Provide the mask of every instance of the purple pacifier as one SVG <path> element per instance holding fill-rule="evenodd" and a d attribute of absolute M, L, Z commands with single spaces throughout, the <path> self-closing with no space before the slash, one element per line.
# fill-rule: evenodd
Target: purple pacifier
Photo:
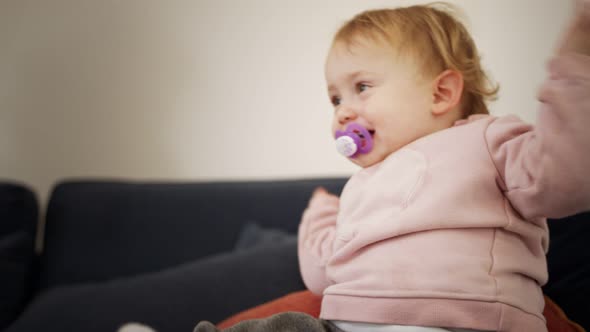
<path fill-rule="evenodd" d="M 344 131 L 337 130 L 335 134 L 337 151 L 346 157 L 353 157 L 360 153 L 363 154 L 370 152 L 373 146 L 373 143 L 371 135 L 367 129 L 357 123 L 350 123 Z"/>

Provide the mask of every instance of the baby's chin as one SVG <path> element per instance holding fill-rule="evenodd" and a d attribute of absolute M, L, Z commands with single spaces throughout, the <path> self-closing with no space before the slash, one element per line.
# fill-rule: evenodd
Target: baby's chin
<path fill-rule="evenodd" d="M 367 168 L 379 163 L 385 159 L 384 157 L 379 155 L 375 153 L 368 153 L 370 154 L 363 155 L 359 155 L 353 158 L 349 158 L 349 160 L 353 162 L 355 164 L 363 168 Z"/>

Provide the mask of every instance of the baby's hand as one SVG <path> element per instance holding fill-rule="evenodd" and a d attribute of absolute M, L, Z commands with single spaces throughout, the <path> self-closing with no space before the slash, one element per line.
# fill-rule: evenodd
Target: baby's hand
<path fill-rule="evenodd" d="M 576 0 L 575 13 L 566 30 L 557 51 L 558 54 L 575 53 L 590 55 L 590 0 Z"/>
<path fill-rule="evenodd" d="M 312 194 L 309 204 L 310 207 L 321 205 L 332 204 L 336 203 L 337 205 L 339 201 L 339 197 L 333 194 L 329 193 L 326 189 L 322 187 L 317 187 Z"/>

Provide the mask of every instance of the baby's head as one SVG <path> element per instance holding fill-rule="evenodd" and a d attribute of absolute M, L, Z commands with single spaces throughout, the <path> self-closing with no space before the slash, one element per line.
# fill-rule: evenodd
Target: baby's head
<path fill-rule="evenodd" d="M 373 139 L 373 149 L 369 153 L 356 155 L 350 160 L 363 167 L 367 167 L 383 160 L 390 154 L 412 141 L 440 130 L 452 127 L 455 121 L 476 114 L 488 114 L 486 101 L 495 98 L 498 88 L 492 85 L 481 67 L 478 51 L 470 35 L 462 23 L 449 13 L 450 5 L 421 5 L 410 7 L 367 11 L 359 14 L 343 25 L 336 34 L 326 62 L 326 78 L 330 98 L 335 110 L 332 131 L 343 130 L 350 122 L 356 122 L 368 129 Z"/>

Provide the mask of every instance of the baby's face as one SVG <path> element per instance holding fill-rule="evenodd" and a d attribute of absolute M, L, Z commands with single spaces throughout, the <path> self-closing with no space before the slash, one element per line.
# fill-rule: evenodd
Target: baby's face
<path fill-rule="evenodd" d="M 327 57 L 325 72 L 329 96 L 334 107 L 332 130 L 333 135 L 338 130 L 344 130 L 349 123 L 356 122 L 368 129 L 373 139 L 373 149 L 367 154 L 359 154 L 349 159 L 362 167 L 368 167 L 383 160 L 389 155 L 405 145 L 430 133 L 432 117 L 429 109 L 433 99 L 431 81 L 421 78 L 417 66 L 403 57 L 397 57 L 391 49 L 367 43 L 348 47 L 345 43 L 336 42 Z"/>

